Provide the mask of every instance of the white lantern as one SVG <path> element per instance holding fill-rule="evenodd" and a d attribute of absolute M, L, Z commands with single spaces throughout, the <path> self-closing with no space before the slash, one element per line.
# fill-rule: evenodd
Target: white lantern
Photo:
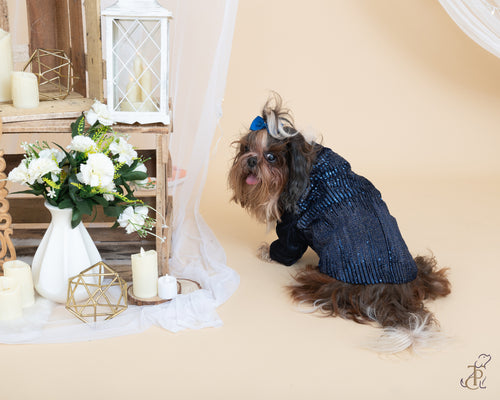
<path fill-rule="evenodd" d="M 118 122 L 129 123 L 153 123 L 160 122 L 166 124 L 170 123 L 168 99 L 169 83 L 169 31 L 168 26 L 172 13 L 158 4 L 156 0 L 119 0 L 110 7 L 102 11 L 106 35 L 106 55 L 107 105 L 113 119 Z"/>

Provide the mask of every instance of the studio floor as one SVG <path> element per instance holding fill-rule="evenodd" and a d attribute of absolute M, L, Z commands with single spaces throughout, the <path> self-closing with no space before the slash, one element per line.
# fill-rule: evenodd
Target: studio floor
<path fill-rule="evenodd" d="M 152 399 L 288 399 L 433 398 L 468 399 L 475 395 L 485 399 L 497 399 L 500 393 L 499 345 L 497 320 L 500 296 L 496 288 L 499 277 L 498 262 L 500 188 L 497 176 L 480 180 L 412 181 L 378 180 L 377 184 L 398 220 L 411 250 L 422 254 L 432 250 L 442 266 L 449 267 L 453 291 L 450 296 L 430 304 L 451 342 L 441 350 L 420 356 L 405 354 L 399 357 L 383 357 L 363 348 L 367 340 L 378 333 L 377 329 L 334 318 L 323 318 L 298 311 L 284 292 L 284 286 L 291 282 L 291 273 L 305 264 L 316 261 L 314 254 L 308 252 L 299 264 L 291 268 L 262 262 L 255 257 L 255 250 L 261 241 L 272 239 L 273 233 L 266 234 L 264 227 L 251 220 L 236 205 L 218 207 L 212 202 L 218 196 L 212 191 L 205 191 L 203 212 L 226 251 L 229 265 L 241 275 L 240 289 L 218 310 L 224 323 L 222 327 L 173 334 L 159 328 L 152 328 L 140 334 L 75 344 L 33 345 L 1 345 L 2 399 L 87 399 L 91 398 Z M 470 366 L 483 352 L 493 357 L 485 370 L 486 388 L 474 393 L 459 384 L 471 374 Z"/>

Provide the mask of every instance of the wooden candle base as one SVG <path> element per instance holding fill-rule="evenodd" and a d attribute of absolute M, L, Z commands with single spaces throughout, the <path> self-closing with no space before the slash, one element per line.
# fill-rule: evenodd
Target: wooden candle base
<path fill-rule="evenodd" d="M 157 296 L 150 298 L 141 298 L 134 295 L 133 290 L 133 285 L 130 285 L 128 289 L 128 304 L 131 305 L 143 306 L 146 305 L 156 305 L 171 301 L 171 299 L 162 299 Z M 197 282 L 189 279 L 185 279 L 179 278 L 177 281 L 178 294 L 187 294 L 197 290 L 201 289 L 201 285 Z"/>

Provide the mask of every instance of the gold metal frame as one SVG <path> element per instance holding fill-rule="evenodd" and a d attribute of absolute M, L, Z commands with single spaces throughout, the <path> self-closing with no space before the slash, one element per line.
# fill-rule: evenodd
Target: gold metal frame
<path fill-rule="evenodd" d="M 22 70 L 25 71 L 31 67 L 31 72 L 37 76 L 39 84 L 39 94 L 40 100 L 60 100 L 64 99 L 69 95 L 73 88 L 73 81 L 78 78 L 73 75 L 73 67 L 70 59 L 63 50 L 51 49 L 36 49 Z"/>
<path fill-rule="evenodd" d="M 114 270 L 101 261 L 83 271 L 78 275 L 69 279 L 68 292 L 66 308 L 78 318 L 85 323 L 92 321 L 96 322 L 98 317 L 104 317 L 104 320 L 108 320 L 116 316 L 127 309 L 127 284 Z M 107 293 L 110 288 L 119 285 L 121 294 L 118 301 L 114 302 L 110 300 Z M 77 302 L 75 298 L 75 293 L 80 287 L 84 287 L 89 297 L 85 301 Z"/>

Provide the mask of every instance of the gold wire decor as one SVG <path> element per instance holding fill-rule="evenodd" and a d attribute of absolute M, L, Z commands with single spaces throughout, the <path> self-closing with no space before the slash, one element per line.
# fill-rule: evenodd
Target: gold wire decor
<path fill-rule="evenodd" d="M 97 321 L 98 317 L 103 317 L 104 320 L 111 319 L 127 309 L 127 284 L 114 270 L 101 261 L 83 271 L 78 275 L 69 279 L 68 291 L 66 308 L 78 318 L 84 322 Z M 88 299 L 81 301 L 77 301 L 75 294 L 77 291 L 81 292 L 83 288 L 87 293 Z M 119 294 L 114 293 L 110 294 L 110 289 L 119 286 Z"/>
<path fill-rule="evenodd" d="M 69 95 L 73 88 L 74 80 L 79 78 L 73 75 L 73 67 L 69 58 L 63 50 L 36 49 L 24 67 L 23 71 L 29 70 L 37 76 L 39 84 L 39 96 L 40 100 L 60 100 L 64 99 Z"/>

